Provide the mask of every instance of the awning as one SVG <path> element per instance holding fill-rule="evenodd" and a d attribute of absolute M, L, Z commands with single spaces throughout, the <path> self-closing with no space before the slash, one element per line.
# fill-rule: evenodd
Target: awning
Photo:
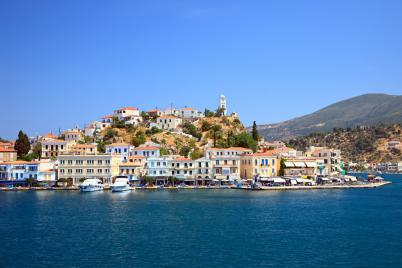
<path fill-rule="evenodd" d="M 286 162 L 288 161 L 284 162 L 285 167 L 294 167 L 295 166 L 293 162 Z"/>
<path fill-rule="evenodd" d="M 282 178 L 278 177 L 274 177 L 276 178 L 272 178 L 272 179 L 274 182 L 275 183 L 286 183 L 286 180 Z"/>
<path fill-rule="evenodd" d="M 296 168 L 297 167 L 302 168 L 306 167 L 305 163 L 303 162 L 293 162 Z"/>
<path fill-rule="evenodd" d="M 310 168 L 315 168 L 317 166 L 316 162 L 305 162 L 306 166 Z"/>

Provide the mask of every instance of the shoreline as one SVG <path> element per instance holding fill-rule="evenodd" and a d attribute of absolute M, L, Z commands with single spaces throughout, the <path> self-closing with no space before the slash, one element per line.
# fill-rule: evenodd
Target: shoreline
<path fill-rule="evenodd" d="M 235 187 L 234 189 L 244 190 L 259 191 L 278 191 L 299 190 L 309 190 L 330 189 L 343 189 L 364 188 L 376 188 L 384 186 L 393 183 L 390 181 L 382 181 L 384 182 L 370 183 L 366 184 L 346 185 L 326 185 L 304 186 L 280 186 L 272 187 L 262 186 L 259 188 L 254 188 L 256 189 L 245 187 Z"/>
<path fill-rule="evenodd" d="M 390 181 L 382 181 L 384 182 L 369 183 L 365 184 L 343 185 L 325 185 L 303 186 L 262 186 L 258 188 L 243 187 L 229 186 L 225 187 L 213 186 L 206 186 L 170 187 L 155 187 L 157 186 L 149 187 L 134 187 L 129 191 L 140 190 L 211 190 L 215 189 L 224 190 L 238 190 L 261 191 L 280 191 L 303 190 L 309 190 L 332 189 L 344 189 L 367 188 L 375 188 L 384 186 L 393 183 Z M 78 187 L 54 187 L 50 188 L 40 187 L 27 187 L 9 188 L 1 187 L 0 192 L 27 191 L 78 191 L 81 189 Z M 110 191 L 110 189 L 105 189 L 102 191 Z"/>

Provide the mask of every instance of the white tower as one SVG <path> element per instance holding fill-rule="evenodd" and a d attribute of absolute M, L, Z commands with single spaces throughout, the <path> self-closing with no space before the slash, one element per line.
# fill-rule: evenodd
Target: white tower
<path fill-rule="evenodd" d="M 220 95 L 220 99 L 219 108 L 222 108 L 224 110 L 223 113 L 226 117 L 227 112 L 227 108 L 226 97 L 224 95 Z"/>

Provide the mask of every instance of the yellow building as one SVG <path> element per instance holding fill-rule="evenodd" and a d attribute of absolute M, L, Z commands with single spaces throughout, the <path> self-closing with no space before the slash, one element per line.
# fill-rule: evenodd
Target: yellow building
<path fill-rule="evenodd" d="M 242 155 L 247 154 L 251 154 L 252 150 L 246 148 L 238 147 L 232 147 L 228 148 L 210 148 L 206 150 L 205 155 L 211 161 L 212 167 L 212 173 L 213 179 L 218 180 L 224 182 L 231 180 L 236 180 L 240 179 L 240 160 Z"/>
<path fill-rule="evenodd" d="M 76 144 L 70 147 L 68 154 L 69 153 L 76 154 L 95 154 L 98 152 L 97 149 L 97 145 L 95 144 Z"/>
<path fill-rule="evenodd" d="M 71 143 L 64 140 L 56 139 L 47 139 L 42 141 L 42 158 L 46 158 L 57 157 L 59 154 L 68 152 L 70 148 L 74 143 Z"/>
<path fill-rule="evenodd" d="M 0 148 L 0 162 L 16 161 L 17 159 L 17 151 L 13 149 L 9 148 Z"/>
<path fill-rule="evenodd" d="M 120 175 L 125 176 L 126 176 L 131 180 L 138 178 L 144 175 L 145 174 L 145 170 L 146 158 L 143 156 L 130 156 L 127 162 L 119 164 L 119 171 Z"/>
<path fill-rule="evenodd" d="M 59 165 L 58 174 L 58 179 L 72 179 L 74 185 L 78 185 L 82 179 L 93 178 L 101 179 L 104 184 L 111 184 L 114 177 L 119 175 L 119 166 L 121 162 L 121 157 L 118 155 L 104 154 L 82 155 L 69 155 L 65 154 L 58 156 Z"/>
<path fill-rule="evenodd" d="M 62 132 L 62 136 L 64 136 L 64 140 L 68 141 L 69 142 L 74 141 L 72 142 L 77 142 L 81 140 L 82 140 L 83 136 L 84 136 L 82 132 L 78 130 L 69 130 Z"/>
<path fill-rule="evenodd" d="M 258 176 L 261 178 L 273 177 L 278 176 L 279 169 L 280 165 L 280 159 L 276 156 L 268 152 L 262 153 L 246 154 L 241 156 L 241 178 L 247 180 L 251 180 Z"/>

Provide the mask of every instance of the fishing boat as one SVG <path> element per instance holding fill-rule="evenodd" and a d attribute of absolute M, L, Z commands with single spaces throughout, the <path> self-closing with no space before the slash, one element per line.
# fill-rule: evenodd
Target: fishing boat
<path fill-rule="evenodd" d="M 103 189 L 103 184 L 101 180 L 97 179 L 87 179 L 79 186 L 81 191 L 84 192 L 89 192 L 102 191 Z"/>
<path fill-rule="evenodd" d="M 112 192 L 121 192 L 130 190 L 130 186 L 129 181 L 127 176 L 118 176 L 117 178 L 116 176 L 115 182 L 111 185 Z"/>

